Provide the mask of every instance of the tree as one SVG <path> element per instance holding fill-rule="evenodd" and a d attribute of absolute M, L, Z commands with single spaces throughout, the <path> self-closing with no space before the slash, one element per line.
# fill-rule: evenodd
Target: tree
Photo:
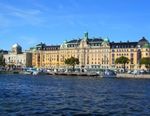
<path fill-rule="evenodd" d="M 2 54 L 0 54 L 0 66 L 5 66 L 6 64 L 5 65 L 5 60 Z"/>
<path fill-rule="evenodd" d="M 140 61 L 141 66 L 143 63 L 147 69 L 150 70 L 150 57 L 143 57 Z"/>
<path fill-rule="evenodd" d="M 128 62 L 129 64 L 129 59 L 126 57 L 122 56 L 118 58 L 115 60 L 116 65 L 117 64 L 123 64 L 124 72 L 125 70 L 125 66 Z"/>
<path fill-rule="evenodd" d="M 75 65 L 79 64 L 79 59 L 74 57 L 69 57 L 71 58 L 65 59 L 64 63 L 68 65 L 71 65 L 73 68 L 73 72 L 75 69 Z"/>

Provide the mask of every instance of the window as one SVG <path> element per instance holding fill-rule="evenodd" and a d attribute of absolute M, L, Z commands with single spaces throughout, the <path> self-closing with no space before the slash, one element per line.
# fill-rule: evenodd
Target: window
<path fill-rule="evenodd" d="M 132 52 L 131 54 L 131 58 L 133 58 L 134 54 Z"/>
<path fill-rule="evenodd" d="M 133 50 L 135 49 L 131 49 L 131 52 L 135 51 Z"/>
<path fill-rule="evenodd" d="M 112 58 L 112 64 L 115 64 L 115 60 L 116 59 Z"/>
<path fill-rule="evenodd" d="M 116 55 L 112 54 L 112 58 L 113 57 Z"/>
<path fill-rule="evenodd" d="M 133 64 L 134 59 L 133 58 L 129 59 L 131 60 L 131 64 Z"/>

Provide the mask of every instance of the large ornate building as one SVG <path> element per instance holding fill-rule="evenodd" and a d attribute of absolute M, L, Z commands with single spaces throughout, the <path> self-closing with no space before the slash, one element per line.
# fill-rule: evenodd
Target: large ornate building
<path fill-rule="evenodd" d="M 102 69 L 111 68 L 122 68 L 122 65 L 116 64 L 115 63 L 115 59 L 121 56 L 129 57 L 130 61 L 126 66 L 127 69 L 138 69 L 139 67 L 139 60 L 143 57 L 150 57 L 150 45 L 148 41 L 144 37 L 140 40 L 137 42 L 128 42 L 130 41 L 124 42 L 110 42 L 108 38 L 90 38 L 88 37 L 88 33 L 85 33 L 83 38 L 76 39 L 68 41 L 64 41 L 61 45 L 56 45 L 48 46 L 42 43 L 38 44 L 33 50 L 32 48 L 32 65 L 35 67 L 40 68 L 44 68 L 57 69 L 64 68 L 67 66 L 64 64 L 64 60 L 71 57 L 71 56 L 75 57 L 79 59 L 80 63 L 77 67 L 81 69 L 81 68 L 85 69 L 89 69 L 104 68 Z"/>
<path fill-rule="evenodd" d="M 12 47 L 12 50 L 6 54 L 3 55 L 5 59 L 6 64 L 7 66 L 22 67 L 31 67 L 32 65 L 32 53 L 24 52 L 23 54 L 22 49 L 22 47 L 20 45 L 16 44 L 15 43 Z"/>

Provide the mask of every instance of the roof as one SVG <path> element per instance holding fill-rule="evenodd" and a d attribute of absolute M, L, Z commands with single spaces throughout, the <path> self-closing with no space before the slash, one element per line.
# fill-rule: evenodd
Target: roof
<path fill-rule="evenodd" d="M 135 48 L 137 46 L 138 42 L 120 42 L 114 43 L 116 42 L 110 42 L 110 47 L 113 48 Z"/>
<path fill-rule="evenodd" d="M 145 37 L 141 37 L 143 38 L 138 41 L 140 42 L 148 42 L 148 41 Z"/>
<path fill-rule="evenodd" d="M 101 38 L 94 38 L 92 39 L 87 39 L 87 42 L 90 43 L 100 43 L 104 40 Z M 68 44 L 79 44 L 81 40 L 82 39 L 73 39 L 75 40 L 71 40 L 66 43 Z"/>
<path fill-rule="evenodd" d="M 100 43 L 104 40 L 101 38 L 95 38 L 91 39 L 88 39 L 88 43 Z"/>
<path fill-rule="evenodd" d="M 42 43 L 35 45 L 38 46 L 45 46 L 45 44 L 41 42 Z"/>
<path fill-rule="evenodd" d="M 13 45 L 12 48 L 22 47 L 17 43 Z"/>
<path fill-rule="evenodd" d="M 80 43 L 81 39 L 75 39 L 71 40 L 65 43 L 74 44 Z"/>
<path fill-rule="evenodd" d="M 145 37 L 141 37 L 143 38 L 139 40 L 138 44 L 143 47 L 144 45 L 149 43 L 147 39 Z"/>
<path fill-rule="evenodd" d="M 2 50 L 1 48 L 0 53 L 3 54 L 8 54 L 8 51 L 6 50 Z"/>
<path fill-rule="evenodd" d="M 147 44 L 144 44 L 143 48 L 150 48 L 150 44 L 146 43 Z"/>
<path fill-rule="evenodd" d="M 46 46 L 42 49 L 47 50 L 56 50 L 60 49 L 60 45 L 52 45 L 50 46 Z"/>

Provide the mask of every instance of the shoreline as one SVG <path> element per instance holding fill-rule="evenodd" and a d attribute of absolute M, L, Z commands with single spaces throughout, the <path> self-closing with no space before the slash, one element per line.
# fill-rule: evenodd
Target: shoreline
<path fill-rule="evenodd" d="M 43 74 L 36 74 L 38 75 L 42 75 L 57 76 L 66 76 L 81 77 L 86 77 L 101 78 L 125 78 L 123 79 L 127 78 L 130 79 L 128 78 L 135 79 L 150 79 L 150 74 L 141 74 L 137 75 L 131 74 L 117 74 L 116 77 L 103 77 L 99 75 L 95 74 L 85 73 L 47 73 Z M 23 74 L 22 71 L 0 71 L 0 74 L 14 74 L 27 75 L 31 75 L 29 74 Z"/>
<path fill-rule="evenodd" d="M 135 79 L 133 78 L 138 79 L 150 79 L 150 74 L 141 74 L 137 75 L 131 74 L 117 74 L 117 78 L 130 78 Z"/>

